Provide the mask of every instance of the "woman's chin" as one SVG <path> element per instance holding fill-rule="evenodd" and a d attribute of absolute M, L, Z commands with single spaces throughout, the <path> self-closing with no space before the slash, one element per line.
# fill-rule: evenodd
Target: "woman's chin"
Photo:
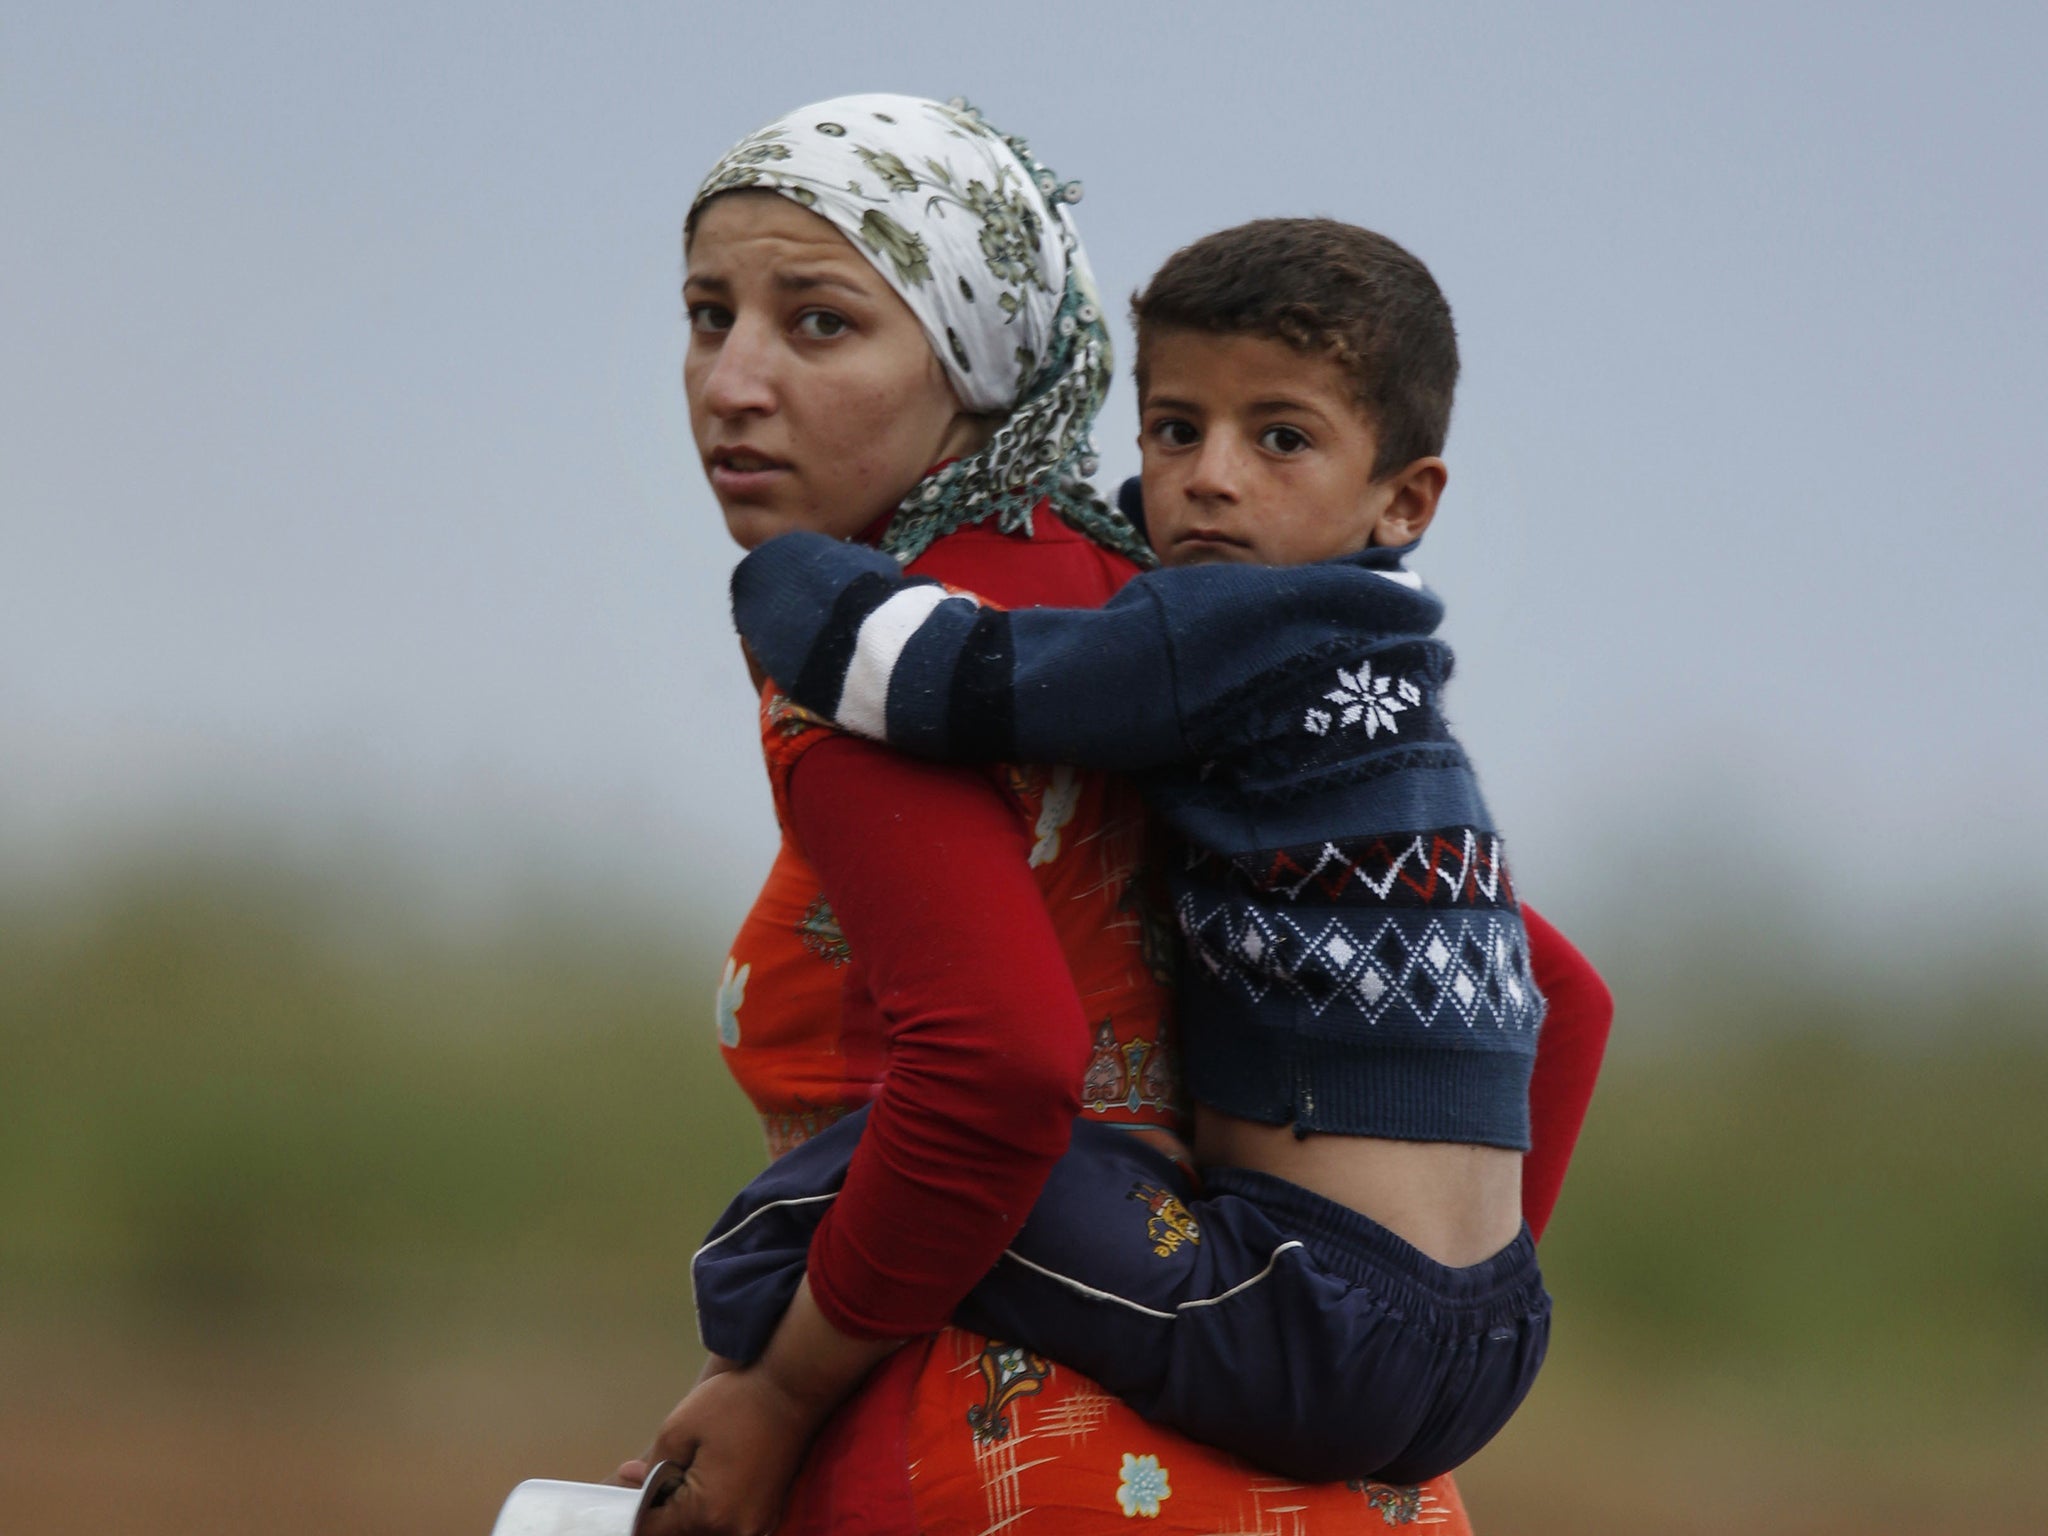
<path fill-rule="evenodd" d="M 801 509 L 779 506 L 771 502 L 722 497 L 721 506 L 729 536 L 742 548 L 750 551 L 782 533 L 810 526 Z"/>
<path fill-rule="evenodd" d="M 780 534 L 800 530 L 819 532 L 835 538 L 848 539 L 860 534 L 878 515 L 859 510 L 821 508 L 808 504 L 792 505 L 776 501 L 755 501 L 723 497 L 719 499 L 729 535 L 741 548 L 750 551 Z"/>

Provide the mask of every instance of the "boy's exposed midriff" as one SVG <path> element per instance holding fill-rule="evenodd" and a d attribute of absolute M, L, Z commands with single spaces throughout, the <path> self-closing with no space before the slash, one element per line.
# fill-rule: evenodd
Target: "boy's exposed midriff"
<path fill-rule="evenodd" d="M 1242 1167 L 1280 1177 L 1369 1217 L 1443 1265 L 1458 1267 L 1479 1263 L 1512 1242 L 1522 1223 L 1522 1153 L 1496 1147 L 1311 1133 L 1299 1137 L 1292 1126 L 1260 1124 L 1203 1107 L 1196 1112 L 1196 1159 L 1204 1167 Z"/>

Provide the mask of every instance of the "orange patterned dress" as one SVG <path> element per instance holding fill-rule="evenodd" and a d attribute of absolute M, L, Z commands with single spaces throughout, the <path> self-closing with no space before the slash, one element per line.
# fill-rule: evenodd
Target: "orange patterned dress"
<path fill-rule="evenodd" d="M 954 1328 L 907 1345 L 880 1368 L 822 1435 L 785 1511 L 781 1532 L 852 1536 L 1082 1536 L 1140 1528 L 1166 1536 L 1337 1536 L 1414 1525 L 1452 1536 L 1471 1529 L 1450 1478 L 1414 1488 L 1365 1483 L 1306 1486 L 1271 1476 L 1146 1421 L 1084 1377 L 1030 1352 Z M 990 768 L 1031 837 L 1030 863 L 1095 1037 L 1083 1090 L 1084 1114 L 1110 1124 L 1182 1126 L 1165 987 L 1166 931 L 1141 878 L 1147 822 L 1133 790 L 1113 777 L 1065 768 Z M 885 1064 L 873 1030 L 850 1030 L 840 1004 L 850 953 L 814 873 L 789 837 L 786 792 L 792 767 L 830 731 L 770 689 L 762 695 L 762 737 L 785 841 L 726 963 L 718 1000 L 719 1033 L 727 1064 L 762 1116 L 772 1156 L 782 1153 L 877 1094 Z M 993 540 L 1015 547 L 1011 538 L 969 529 L 934 549 Z M 1078 536 L 1054 527 L 1033 544 Z"/>

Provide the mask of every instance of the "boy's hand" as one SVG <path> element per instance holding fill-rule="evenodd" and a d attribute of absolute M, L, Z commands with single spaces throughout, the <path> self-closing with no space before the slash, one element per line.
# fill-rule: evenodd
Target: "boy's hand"
<path fill-rule="evenodd" d="M 696 1386 L 663 1423 L 643 1463 L 621 1466 L 620 1481 L 640 1482 L 653 1462 L 666 1459 L 687 1467 L 681 1486 L 662 1506 L 645 1511 L 633 1536 L 768 1536 L 811 1440 L 829 1409 L 790 1394 L 766 1371 L 757 1366 L 713 1376 Z"/>

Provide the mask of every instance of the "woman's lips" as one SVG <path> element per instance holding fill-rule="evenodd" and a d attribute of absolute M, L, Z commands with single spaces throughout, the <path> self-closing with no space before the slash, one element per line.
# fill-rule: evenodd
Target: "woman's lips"
<path fill-rule="evenodd" d="M 788 463 L 749 449 L 717 449 L 707 458 L 707 474 L 715 493 L 723 497 L 744 500 L 764 492 L 791 471 Z"/>

